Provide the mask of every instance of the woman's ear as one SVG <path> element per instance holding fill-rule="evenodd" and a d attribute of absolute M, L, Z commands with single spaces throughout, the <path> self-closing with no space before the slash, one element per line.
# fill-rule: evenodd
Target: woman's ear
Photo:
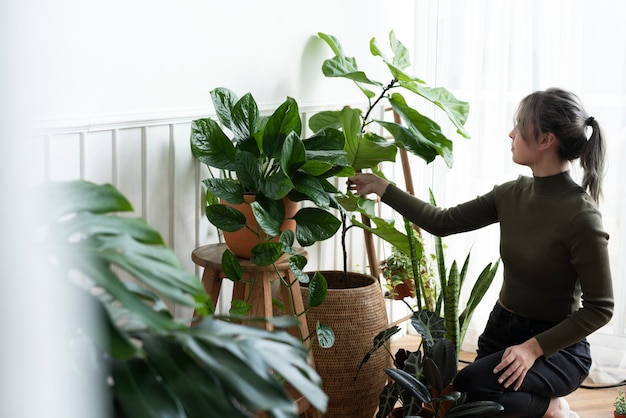
<path fill-rule="evenodd" d="M 553 147 L 558 147 L 558 138 L 551 132 L 547 132 L 542 134 L 539 144 L 540 149 L 547 149 Z"/>

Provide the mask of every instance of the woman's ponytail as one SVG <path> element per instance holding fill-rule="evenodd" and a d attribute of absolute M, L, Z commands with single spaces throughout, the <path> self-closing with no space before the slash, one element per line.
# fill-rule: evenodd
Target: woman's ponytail
<path fill-rule="evenodd" d="M 582 183 L 582 187 L 587 190 L 597 204 L 602 194 L 602 179 L 604 175 L 605 159 L 605 147 L 604 138 L 598 123 L 594 117 L 590 117 L 585 120 L 585 126 L 590 133 L 586 142 L 583 146 L 580 153 L 580 164 L 584 171 Z"/>

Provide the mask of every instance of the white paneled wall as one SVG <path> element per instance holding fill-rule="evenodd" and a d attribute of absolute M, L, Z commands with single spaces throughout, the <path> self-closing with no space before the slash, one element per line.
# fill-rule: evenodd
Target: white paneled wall
<path fill-rule="evenodd" d="M 185 270 L 201 275 L 200 271 L 191 260 L 191 251 L 198 246 L 219 242 L 217 231 L 204 216 L 204 195 L 201 181 L 209 175 L 206 167 L 195 160 L 191 153 L 189 142 L 191 120 L 206 116 L 192 115 L 173 119 L 143 120 L 103 123 L 98 125 L 55 128 L 49 129 L 37 139 L 42 155 L 38 173 L 39 181 L 52 180 L 56 181 L 81 179 L 97 183 L 112 183 L 130 200 L 135 212 L 122 215 L 141 217 L 160 232 L 165 241 L 174 251 Z M 309 255 L 308 270 L 343 268 L 340 242 L 332 239 L 307 248 Z M 361 231 L 353 228 L 349 234 L 350 253 L 348 263 L 349 269 L 364 271 L 368 264 Z M 192 313 L 179 307 L 172 307 L 178 317 L 187 317 Z M 224 297 L 218 308 L 223 310 L 228 308 L 229 297 Z M 307 119 L 312 110 L 304 110 L 302 114 L 303 122 Z M 343 180 L 338 180 L 337 187 L 343 187 Z M 230 287 L 226 286 L 224 296 L 228 293 Z"/>

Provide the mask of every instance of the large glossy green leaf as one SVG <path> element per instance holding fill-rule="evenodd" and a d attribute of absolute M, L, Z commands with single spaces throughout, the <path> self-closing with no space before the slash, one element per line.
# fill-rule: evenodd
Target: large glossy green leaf
<path fill-rule="evenodd" d="M 156 329 L 166 330 L 177 329 L 181 327 L 170 315 L 161 311 L 155 311 L 132 293 L 128 291 L 124 284 L 109 268 L 109 263 L 92 257 L 93 252 L 76 248 L 73 252 L 75 257 L 71 267 L 84 274 L 111 295 L 125 307 L 131 311 L 144 323 L 149 327 Z"/>
<path fill-rule="evenodd" d="M 230 179 L 209 178 L 202 181 L 209 192 L 214 196 L 233 204 L 240 204 L 244 202 L 244 189 L 238 181 Z"/>
<path fill-rule="evenodd" d="M 294 186 L 288 175 L 283 170 L 278 170 L 270 175 L 260 179 L 260 184 L 259 188 L 261 193 L 270 199 L 279 200 L 285 197 L 293 190 Z"/>
<path fill-rule="evenodd" d="M 260 182 L 263 176 L 263 170 L 262 161 L 260 160 L 251 153 L 246 151 L 241 151 L 236 154 L 235 170 L 239 181 L 247 192 L 256 193 L 260 188 Z"/>
<path fill-rule="evenodd" d="M 79 212 L 88 211 L 92 213 L 123 212 L 132 211 L 133 209 L 129 201 L 116 189 L 111 184 L 97 185 L 89 182 L 79 181 L 72 181 L 68 182 L 49 182 L 37 188 L 36 193 L 46 204 L 46 210 L 42 213 L 50 220 L 55 220 L 62 216 Z"/>
<path fill-rule="evenodd" d="M 459 134 L 466 138 L 471 137 L 464 126 L 469 113 L 469 103 L 459 100 L 449 91 L 442 87 L 431 87 L 425 86 L 413 81 L 400 81 L 401 86 L 425 98 L 443 110 L 451 121 L 456 127 Z"/>
<path fill-rule="evenodd" d="M 280 229 L 284 220 L 284 207 L 281 200 L 270 202 L 275 202 L 275 204 L 271 205 L 270 210 L 266 210 L 258 200 L 251 203 L 251 208 L 258 224 L 264 232 L 272 237 L 279 236 L 281 233 Z M 279 205 L 282 211 L 276 210 Z"/>
<path fill-rule="evenodd" d="M 330 198 L 329 194 L 325 189 L 323 183 L 324 179 L 320 179 L 300 170 L 294 175 L 293 179 L 294 189 L 298 192 L 304 195 L 317 206 L 324 209 L 329 208 L 330 202 Z"/>
<path fill-rule="evenodd" d="M 268 410 L 276 408 L 288 411 L 293 411 L 290 397 L 286 396 L 284 388 L 277 380 L 266 374 L 257 372 L 257 368 L 252 368 L 247 356 L 243 358 L 234 353 L 226 347 L 217 347 L 186 335 L 178 335 L 180 342 L 199 364 L 201 368 L 208 370 L 216 377 L 227 392 L 235 394 L 237 398 L 246 400 L 246 406 L 253 410 Z M 263 367 L 263 362 L 259 361 L 258 367 Z"/>
<path fill-rule="evenodd" d="M 398 230 L 395 226 L 394 220 L 387 220 L 375 216 L 367 215 L 371 222 L 369 226 L 354 217 L 352 218 L 351 223 L 381 238 L 385 241 L 396 247 L 406 255 L 410 256 L 411 251 L 408 242 L 407 235 Z M 357 210 L 362 213 L 366 213 L 366 211 Z"/>
<path fill-rule="evenodd" d="M 417 398 L 420 402 L 431 403 L 432 399 L 429 389 L 421 382 L 413 376 L 402 370 L 398 369 L 389 368 L 384 370 L 388 375 L 413 397 Z"/>
<path fill-rule="evenodd" d="M 234 141 L 237 143 L 253 138 L 257 130 L 259 115 L 258 107 L 253 97 L 250 93 L 246 93 L 233 107 L 231 113 L 231 129 L 234 135 Z"/>
<path fill-rule="evenodd" d="M 88 212 L 79 212 L 73 217 L 60 220 L 50 226 L 50 236 L 54 236 L 58 240 L 67 241 L 78 234 L 85 237 L 96 236 L 103 236 L 124 234 L 143 244 L 160 245 L 164 245 L 162 237 L 156 230 L 151 228 L 143 219 L 111 216 L 105 216 Z M 173 254 L 167 259 L 175 263 L 177 262 Z"/>
<path fill-rule="evenodd" d="M 191 127 L 191 147 L 192 153 L 199 161 L 208 166 L 220 169 L 230 170 L 234 169 L 235 157 L 236 152 L 235 147 L 231 141 L 223 131 L 217 122 L 209 118 L 194 120 Z"/>
<path fill-rule="evenodd" d="M 296 171 L 306 163 L 306 157 L 305 148 L 303 142 L 295 132 L 291 132 L 287 136 L 284 141 L 282 146 L 277 155 L 280 159 L 280 167 L 289 177 L 293 176 Z"/>
<path fill-rule="evenodd" d="M 268 119 L 263 132 L 263 144 L 262 148 L 265 155 L 269 158 L 279 159 L 284 154 L 283 149 L 284 142 L 288 136 L 295 135 L 298 139 L 302 131 L 302 124 L 297 103 L 293 98 L 288 97 L 273 113 Z"/>
<path fill-rule="evenodd" d="M 135 417 L 158 418 L 166 417 L 177 418 L 184 418 L 188 417 L 178 397 L 170 391 L 159 375 L 142 359 L 135 358 L 127 361 L 119 361 L 115 360 L 111 361 L 113 381 L 112 390 L 124 417 Z"/>
<path fill-rule="evenodd" d="M 437 152 L 444 160 L 449 167 L 452 167 L 453 155 L 453 143 L 443 133 L 439 125 L 429 118 L 423 115 L 416 110 L 408 106 L 403 96 L 395 92 L 389 99 L 389 101 L 394 111 L 400 115 L 406 125 L 417 141 L 417 143 L 408 141 L 412 137 L 405 138 L 402 142 L 405 149 L 418 155 L 423 148 L 434 148 Z"/>
<path fill-rule="evenodd" d="M 444 338 L 446 333 L 446 327 L 445 329 L 444 319 L 433 312 L 425 310 L 414 311 L 410 321 L 415 330 L 421 335 L 426 347 L 433 347 L 436 342 Z"/>
<path fill-rule="evenodd" d="M 290 269 L 296 279 L 301 283 L 309 283 L 310 278 L 309 278 L 308 274 L 303 271 L 308 261 L 306 256 L 300 255 L 294 255 L 289 258 L 289 263 Z"/>
<path fill-rule="evenodd" d="M 221 204 L 206 206 L 206 216 L 209 221 L 219 229 L 229 232 L 235 232 L 245 227 L 246 223 L 246 219 L 245 215 L 235 208 Z"/>
<path fill-rule="evenodd" d="M 180 344 L 163 337 L 148 335 L 141 335 L 143 346 L 148 355 L 148 360 L 152 366 L 158 373 L 167 387 L 179 400 L 189 417 L 212 416 L 223 416 L 244 417 L 248 416 L 226 395 L 223 388 L 216 384 L 217 378 L 211 370 L 198 367 L 198 363 L 185 352 Z"/>
<path fill-rule="evenodd" d="M 327 294 L 328 286 L 327 282 L 324 276 L 319 272 L 315 272 L 312 276 L 309 283 L 308 289 L 307 300 L 307 304 L 309 308 L 319 306 L 323 303 L 326 298 Z"/>
<path fill-rule="evenodd" d="M 229 279 L 234 282 L 240 281 L 242 278 L 242 268 L 238 258 L 233 252 L 228 249 L 226 249 L 222 255 L 221 261 L 225 276 Z M 218 295 L 211 295 L 217 299 Z"/>
<path fill-rule="evenodd" d="M 392 336 L 396 334 L 402 329 L 395 325 L 380 332 L 375 336 L 373 340 L 373 344 L 369 351 L 365 354 L 358 367 L 356 371 L 355 378 L 358 374 L 362 368 L 369 360 L 372 354 L 376 352 L 379 348 L 383 347 Z"/>
<path fill-rule="evenodd" d="M 283 251 L 282 244 L 278 242 L 264 242 L 254 246 L 251 251 L 252 255 L 250 259 L 253 263 L 259 266 L 268 266 L 274 263 L 283 255 Z"/>
<path fill-rule="evenodd" d="M 118 266 L 143 282 L 166 298 L 185 306 L 194 306 L 187 295 L 203 293 L 203 289 L 200 280 L 194 275 L 181 270 L 178 262 L 169 248 L 161 246 L 149 246 L 138 243 L 125 235 L 118 236 L 103 236 L 98 239 L 99 244 L 93 248 L 97 252 L 97 256 L 109 263 Z M 173 256 L 175 263 L 170 262 Z"/>
<path fill-rule="evenodd" d="M 229 129 L 231 126 L 231 112 L 234 105 L 239 100 L 236 94 L 228 88 L 219 87 L 212 90 L 210 94 L 217 116 L 221 123 Z"/>
<path fill-rule="evenodd" d="M 319 208 L 303 208 L 298 211 L 294 217 L 296 221 L 296 230 L 295 232 L 296 238 L 301 245 L 306 247 L 314 244 L 315 242 L 322 241 L 331 237 L 337 232 L 342 222 L 329 212 Z"/>

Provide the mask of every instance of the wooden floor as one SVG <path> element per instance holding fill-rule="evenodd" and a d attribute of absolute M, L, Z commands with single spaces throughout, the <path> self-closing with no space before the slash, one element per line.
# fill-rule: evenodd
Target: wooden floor
<path fill-rule="evenodd" d="M 615 398 L 619 390 L 626 391 L 626 385 L 619 388 L 599 389 L 589 389 L 581 388 L 566 397 L 572 411 L 574 411 L 582 418 L 612 418 L 614 409 L 613 404 Z M 400 347 L 413 350 L 417 349 L 418 341 L 418 337 L 412 336 L 406 336 L 392 342 L 391 349 L 393 354 Z M 472 353 L 463 352 L 460 356 L 461 360 L 472 361 L 475 354 Z"/>

